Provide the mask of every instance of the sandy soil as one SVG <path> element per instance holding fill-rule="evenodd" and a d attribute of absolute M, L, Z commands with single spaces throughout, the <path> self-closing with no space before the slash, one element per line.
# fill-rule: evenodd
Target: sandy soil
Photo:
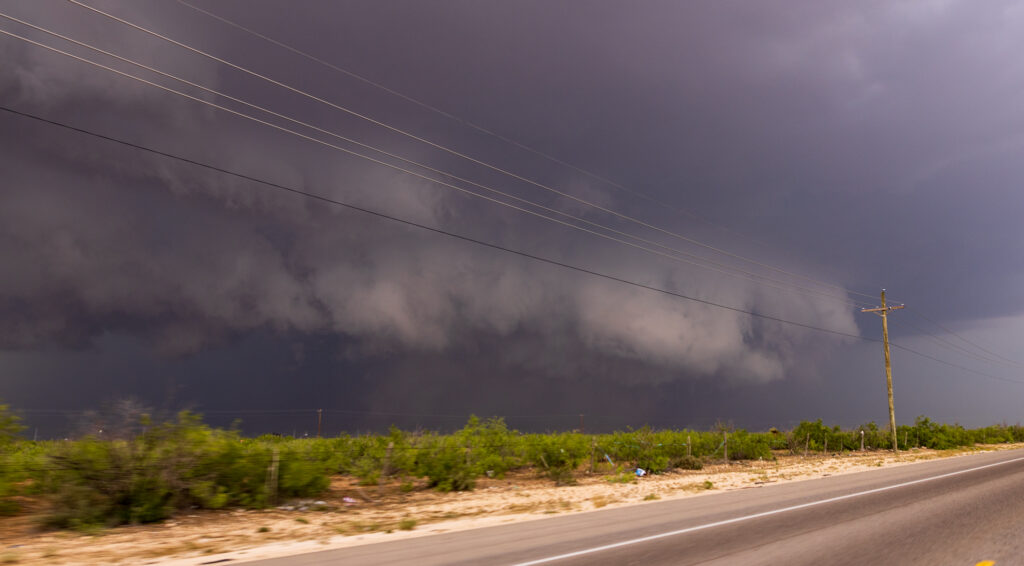
<path fill-rule="evenodd" d="M 779 456 L 777 461 L 737 462 L 712 466 L 699 471 L 676 472 L 629 481 L 621 476 L 593 474 L 580 478 L 578 485 L 557 487 L 531 473 L 518 473 L 502 479 L 482 479 L 473 492 L 441 494 L 420 487 L 405 493 L 398 482 L 362 488 L 349 478 L 337 478 L 321 501 L 290 501 L 281 508 L 253 511 L 200 512 L 179 516 L 163 524 L 122 527 L 92 534 L 39 530 L 37 518 L 31 514 L 0 519 L 0 564 L 130 564 L 195 565 L 229 558 L 231 563 L 479 527 L 578 512 L 679 498 L 849 473 L 943 457 L 952 457 L 984 450 L 1001 450 L 1024 447 L 1020 444 L 979 447 L 970 450 L 938 451 L 919 449 L 897 455 L 883 452 L 849 453 L 827 456 Z"/>

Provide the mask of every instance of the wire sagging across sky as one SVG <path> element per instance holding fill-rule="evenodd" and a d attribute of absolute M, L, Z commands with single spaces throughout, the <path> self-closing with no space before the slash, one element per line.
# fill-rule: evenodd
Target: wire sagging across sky
<path fill-rule="evenodd" d="M 771 279 L 759 274 L 748 272 L 729 266 L 718 264 L 700 256 L 694 256 L 698 262 L 690 261 L 643 246 L 628 241 L 624 241 L 614 237 L 567 222 L 549 217 L 534 211 L 515 206 L 501 200 L 487 197 L 447 182 L 398 167 L 393 164 L 361 154 L 308 135 L 293 131 L 276 124 L 262 120 L 235 110 L 215 104 L 152 82 L 97 63 L 27 39 L 12 33 L 0 30 L 6 34 L 29 42 L 53 51 L 67 55 L 79 60 L 135 80 L 143 82 L 171 93 L 186 97 L 198 102 L 210 105 L 217 108 L 293 135 L 297 135 L 311 141 L 325 145 L 371 161 L 381 165 L 393 168 L 443 186 L 449 187 L 467 194 L 483 198 L 500 205 L 510 207 L 518 211 L 533 215 L 542 219 L 555 222 L 584 232 L 624 244 L 647 252 L 672 258 L 672 259 L 706 267 L 710 264 L 712 269 L 719 267 L 724 269 L 736 271 L 751 278 L 759 278 L 764 285 L 771 287 L 784 288 L 779 285 L 786 285 L 790 290 L 795 289 L 812 293 L 821 294 L 821 291 L 797 286 L 793 284 Z M 180 81 L 191 86 L 229 99 L 233 101 L 270 114 L 274 116 L 322 133 L 336 137 L 348 143 L 355 144 L 370 150 L 379 152 L 388 157 L 402 161 L 438 174 L 447 176 L 472 185 L 495 193 L 507 198 L 517 200 L 525 205 L 537 207 L 551 213 L 560 215 L 577 222 L 585 223 L 600 229 L 609 231 L 657 247 L 681 254 L 686 254 L 686 252 L 649 240 L 596 223 L 583 218 L 562 212 L 501 191 L 426 165 L 377 148 L 308 123 L 299 121 L 269 109 L 254 105 L 246 101 L 181 78 L 152 67 L 141 64 L 126 58 L 53 32 L 18 19 L 3 15 L 4 17 L 22 24 L 71 42 L 77 45 L 100 52 L 107 56 L 114 57 L 123 62 L 135 65 L 165 77 Z M 994 362 L 992 356 L 998 357 L 1006 363 L 1019 365 L 1019 363 L 1000 356 L 957 335 L 962 340 L 966 343 L 982 350 L 991 356 L 974 353 L 962 347 L 955 346 L 950 343 L 932 335 L 945 345 L 950 347 L 958 353 L 981 361 Z M 237 68 L 237 66 L 204 53 L 202 54 Z M 859 306 L 864 303 L 844 301 L 846 304 Z M 259 77 L 278 84 L 277 82 L 257 74 Z M 899 345 L 893 345 L 895 347 L 910 351 L 909 349 Z M 138 26 L 125 21 L 124 23 L 137 28 Z M 173 40 L 159 36 L 163 39 L 179 44 Z M 195 51 L 193 48 L 180 44 L 185 48 Z M 88 7 L 81 3 L 69 0 L 76 4 Z M 829 296 L 836 299 L 841 299 L 837 296 Z M 148 33 L 156 33 L 146 30 L 142 30 Z M 843 289 L 846 293 L 851 293 L 849 290 Z M 972 372 L 984 375 L 988 375 L 980 372 Z M 707 264 L 698 263 L 700 261 L 707 262 Z M 287 88 L 293 88 L 286 85 L 281 85 Z M 952 365 L 963 369 L 962 366 Z M 929 333 L 919 328 L 922 332 Z M 832 286 L 841 289 L 839 286 Z M 92 11 L 97 11 L 90 7 Z M 255 72 L 245 71 L 251 73 Z"/>
<path fill-rule="evenodd" d="M 510 248 L 416 222 L 314 193 L 265 180 L 242 173 L 106 135 L 0 105 L 1 111 L 145 152 L 227 175 L 278 190 L 337 206 L 469 243 L 584 274 L 657 293 L 791 326 L 870 343 L 882 343 L 878 339 L 803 323 L 702 299 L 666 289 L 633 281 L 594 270 Z M 929 355 L 899 344 L 891 343 L 893 347 L 932 361 L 976 375 L 999 381 L 1024 385 L 1024 381 L 1005 378 L 978 371 Z"/>
<path fill-rule="evenodd" d="M 230 100 L 271 115 L 403 162 L 516 201 L 614 234 L 636 240 L 639 244 L 556 218 L 472 191 L 443 180 L 416 172 L 244 113 L 179 91 L 1 29 L 4 34 L 119 75 L 278 130 L 422 179 L 520 212 L 675 261 L 698 266 L 728 275 L 741 277 L 777 289 L 807 293 L 837 301 L 852 307 L 859 307 L 865 304 L 819 290 L 780 280 L 717 262 L 577 216 L 548 207 L 400 156 L 342 135 L 296 119 L 165 72 L 8 15 L 0 13 L 2 17 L 132 65 Z"/>
<path fill-rule="evenodd" d="M 69 2 L 107 18 L 187 50 L 191 52 L 314 101 L 368 122 L 493 171 L 523 182 L 543 190 L 662 234 L 712 251 L 774 271 L 814 282 L 818 284 L 850 294 L 873 298 L 874 295 L 853 291 L 841 286 L 799 274 L 750 258 L 737 254 L 666 229 L 579 197 L 500 167 L 491 164 L 417 135 L 313 94 L 307 92 L 169 37 L 152 30 L 89 5 L 78 0 L 66 0 Z"/>
<path fill-rule="evenodd" d="M 496 250 L 638 288 L 779 323 L 858 340 L 881 343 L 881 340 L 865 337 L 855 334 L 816 326 L 726 305 L 626 279 L 488 242 L 416 222 L 307 191 L 258 178 L 185 157 L 74 126 L 0 105 L 0 110 L 69 130 L 153 154 L 280 190 L 374 216 Z"/>

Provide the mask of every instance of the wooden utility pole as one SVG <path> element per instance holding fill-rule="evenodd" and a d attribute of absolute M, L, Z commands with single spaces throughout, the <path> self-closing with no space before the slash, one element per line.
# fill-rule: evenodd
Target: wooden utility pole
<path fill-rule="evenodd" d="M 321 438 L 322 427 L 322 423 L 323 409 L 317 409 L 317 438 Z"/>
<path fill-rule="evenodd" d="M 881 290 L 881 305 L 879 308 L 865 309 L 861 309 L 861 312 L 868 312 L 877 314 L 882 317 L 883 338 L 884 354 L 888 396 L 889 416 L 893 451 L 898 453 L 898 445 L 894 409 L 891 364 L 887 322 L 887 312 L 905 308 L 904 305 L 890 306 L 886 306 L 885 290 Z"/>

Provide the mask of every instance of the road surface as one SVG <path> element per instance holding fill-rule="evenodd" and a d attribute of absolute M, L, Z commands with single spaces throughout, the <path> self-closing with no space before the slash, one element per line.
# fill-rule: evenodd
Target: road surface
<path fill-rule="evenodd" d="M 574 565 L 787 565 L 968 565 L 994 560 L 997 566 L 1024 564 L 1024 449 L 929 461 L 873 471 L 593 512 L 245 563 L 254 566 L 303 566 L 324 564 L 431 565 L 531 564 Z"/>

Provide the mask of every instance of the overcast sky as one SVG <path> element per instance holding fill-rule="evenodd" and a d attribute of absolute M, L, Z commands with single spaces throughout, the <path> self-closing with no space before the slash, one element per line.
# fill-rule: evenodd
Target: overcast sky
<path fill-rule="evenodd" d="M 880 320 L 858 309 L 876 305 L 881 287 L 908 308 L 890 315 L 898 422 L 920 415 L 974 426 L 1021 419 L 1024 319 L 1024 104 L 1024 8 L 1013 2 L 461 2 L 195 1 L 85 2 L 99 10 L 230 63 L 218 62 L 69 1 L 1 1 L 0 12 L 190 82 L 190 86 L 1 17 L 0 29 L 196 97 L 192 100 L 0 33 L 0 106 L 559 263 L 705 301 L 693 301 L 455 238 L 0 111 L 0 397 L 45 434 L 65 434 L 83 412 L 130 397 L 163 413 L 191 407 L 219 425 L 241 417 L 247 432 L 315 432 L 317 407 L 326 410 L 326 432 L 379 429 L 390 424 L 448 429 L 471 413 L 504 416 L 518 429 L 569 429 L 605 430 L 644 425 L 709 428 L 718 420 L 756 429 L 819 418 L 845 426 L 887 421 Z M 317 58 L 319 62 L 253 35 L 238 25 Z M 259 123 L 204 101 L 277 125 Z"/>

